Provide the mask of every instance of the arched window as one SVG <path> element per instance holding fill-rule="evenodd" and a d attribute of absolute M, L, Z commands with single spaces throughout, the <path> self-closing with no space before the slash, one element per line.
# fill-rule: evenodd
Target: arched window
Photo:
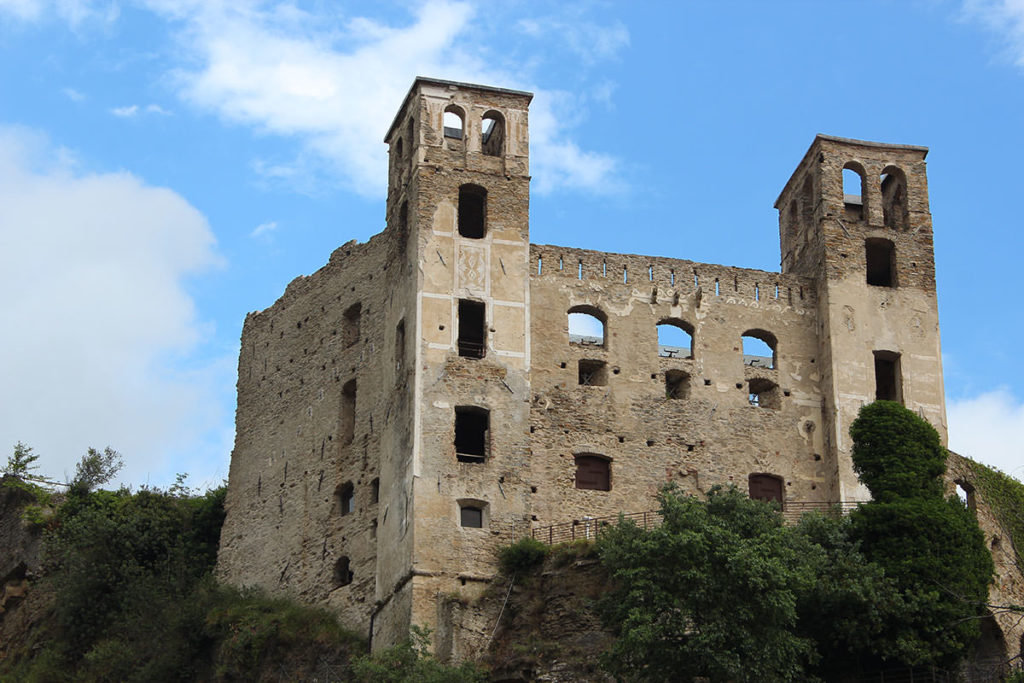
<path fill-rule="evenodd" d="M 864 215 L 864 194 L 863 190 L 864 172 L 863 168 L 857 162 L 848 162 L 843 168 L 843 191 L 844 213 L 845 217 L 851 220 L 861 220 Z"/>
<path fill-rule="evenodd" d="M 466 184 L 459 187 L 458 222 L 458 233 L 463 237 L 477 239 L 484 238 L 486 230 L 486 212 L 487 192 L 485 188 L 472 184 Z"/>
<path fill-rule="evenodd" d="M 751 406 L 770 409 L 777 410 L 781 407 L 780 393 L 777 384 L 769 380 L 761 378 L 755 378 L 748 381 L 748 399 Z"/>
<path fill-rule="evenodd" d="M 606 491 L 610 491 L 610 460 L 602 456 L 593 454 L 581 454 L 575 456 L 576 471 L 575 476 L 575 488 L 580 489 Z"/>
<path fill-rule="evenodd" d="M 976 499 L 974 486 L 962 479 L 959 479 L 954 482 L 955 486 L 955 491 L 958 497 L 965 506 L 972 511 L 976 511 Z"/>
<path fill-rule="evenodd" d="M 395 149 L 394 160 L 397 161 L 401 160 L 404 156 L 403 140 L 400 136 L 395 143 Z"/>
<path fill-rule="evenodd" d="M 743 362 L 746 366 L 766 368 L 775 368 L 777 357 L 777 341 L 774 335 L 769 332 L 758 329 L 754 329 L 744 332 L 741 339 L 742 343 Z"/>
<path fill-rule="evenodd" d="M 750 474 L 748 479 L 749 495 L 750 499 L 761 500 L 771 502 L 777 502 L 781 505 L 784 499 L 783 492 L 784 491 L 782 478 L 775 475 L 767 474 Z"/>
<path fill-rule="evenodd" d="M 658 356 L 669 358 L 693 358 L 693 335 L 694 329 L 692 325 L 679 319 L 663 319 L 657 325 L 658 347 Z"/>
<path fill-rule="evenodd" d="M 897 229 L 906 229 L 909 225 L 909 218 L 907 196 L 907 183 L 905 175 L 902 170 L 894 166 L 888 166 L 883 171 L 880 179 L 883 214 L 883 222 L 886 227 Z"/>
<path fill-rule="evenodd" d="M 481 150 L 484 155 L 493 156 L 502 156 L 504 151 L 505 131 L 505 125 L 503 116 L 497 111 L 491 110 L 484 114 L 481 127 Z"/>
<path fill-rule="evenodd" d="M 465 116 L 463 110 L 459 107 L 455 105 L 450 105 L 444 110 L 443 121 L 443 137 L 458 140 L 462 140 L 464 136 L 464 126 Z"/>
<path fill-rule="evenodd" d="M 568 327 L 570 343 L 584 345 L 605 346 L 605 325 L 608 318 L 603 311 L 596 307 L 588 305 L 577 305 L 568 310 Z"/>
<path fill-rule="evenodd" d="M 895 248 L 894 243 L 886 239 L 870 238 L 865 241 L 866 277 L 867 285 L 886 287 L 896 287 Z"/>

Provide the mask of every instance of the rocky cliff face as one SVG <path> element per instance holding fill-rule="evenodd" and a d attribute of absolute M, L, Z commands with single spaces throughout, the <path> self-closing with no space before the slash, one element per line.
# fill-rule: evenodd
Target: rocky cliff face
<path fill-rule="evenodd" d="M 39 618 L 39 612 L 34 606 L 39 602 L 33 598 L 31 587 L 34 580 L 39 577 L 41 566 L 42 531 L 40 527 L 28 523 L 22 518 L 25 507 L 36 502 L 33 493 L 19 486 L 20 482 L 14 477 L 5 476 L 0 481 L 0 659 L 2 659 L 28 635 L 34 622 Z"/>

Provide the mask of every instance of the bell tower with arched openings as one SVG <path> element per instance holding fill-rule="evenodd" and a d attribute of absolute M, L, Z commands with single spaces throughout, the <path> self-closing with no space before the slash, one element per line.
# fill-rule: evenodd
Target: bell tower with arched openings
<path fill-rule="evenodd" d="M 838 500 L 864 499 L 869 495 L 852 470 L 849 428 L 861 406 L 880 398 L 899 401 L 928 420 L 936 428 L 945 444 L 947 435 L 934 266 L 933 236 L 925 167 L 926 147 L 873 143 L 818 134 L 774 205 L 779 210 L 782 272 L 812 277 L 818 282 L 819 348 L 818 364 L 824 405 L 826 464 L 833 473 L 834 494 Z"/>
<path fill-rule="evenodd" d="M 485 586 L 493 572 L 493 550 L 501 540 L 491 530 L 529 522 L 529 435 L 530 377 L 529 302 L 529 157 L 528 112 L 531 93 L 417 77 L 385 138 L 390 150 L 387 221 L 396 249 L 390 266 L 403 269 L 389 310 L 391 328 L 401 327 L 406 363 L 414 369 L 402 381 L 412 409 L 399 415 L 403 427 L 383 426 L 396 434 L 382 439 L 381 486 L 393 492 L 394 508 L 379 529 L 377 599 L 382 606 L 374 621 L 374 638 L 397 643 L 406 637 L 410 622 L 435 628 L 440 596 Z"/>

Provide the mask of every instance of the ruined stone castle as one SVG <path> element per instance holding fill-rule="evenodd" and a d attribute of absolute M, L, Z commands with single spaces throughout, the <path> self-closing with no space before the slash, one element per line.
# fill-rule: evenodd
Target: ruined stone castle
<path fill-rule="evenodd" d="M 925 148 L 816 136 L 778 197 L 781 273 L 650 256 L 617 254 L 529 243 L 529 93 L 419 77 L 414 83 L 385 137 L 390 156 L 385 230 L 364 244 L 345 243 L 316 274 L 294 280 L 275 304 L 246 318 L 239 362 L 237 427 L 219 561 L 220 572 L 228 581 L 282 591 L 336 610 L 348 624 L 370 635 L 375 647 L 401 641 L 417 623 L 447 638 L 442 596 L 476 594 L 495 573 L 495 548 L 530 530 L 575 519 L 654 509 L 656 492 L 668 481 L 695 493 L 726 482 L 793 508 L 868 498 L 851 467 L 849 427 L 861 406 L 878 398 L 899 400 L 933 424 L 945 442 L 946 428 Z M 844 190 L 844 173 L 858 181 L 859 191 Z"/>

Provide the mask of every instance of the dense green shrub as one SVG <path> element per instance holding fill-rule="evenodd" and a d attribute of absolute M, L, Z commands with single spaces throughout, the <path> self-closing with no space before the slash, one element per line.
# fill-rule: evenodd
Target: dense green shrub
<path fill-rule="evenodd" d="M 947 454 L 935 429 L 927 422 L 897 402 L 889 401 L 877 401 L 863 407 L 849 429 L 853 442 L 853 465 L 862 482 L 870 489 L 875 500 L 886 500 L 894 496 L 942 496 L 943 486 L 940 476 L 944 473 Z"/>
<path fill-rule="evenodd" d="M 550 548 L 545 544 L 531 537 L 525 537 L 512 544 L 501 548 L 498 553 L 500 569 L 509 576 L 527 573 L 544 562 Z"/>

